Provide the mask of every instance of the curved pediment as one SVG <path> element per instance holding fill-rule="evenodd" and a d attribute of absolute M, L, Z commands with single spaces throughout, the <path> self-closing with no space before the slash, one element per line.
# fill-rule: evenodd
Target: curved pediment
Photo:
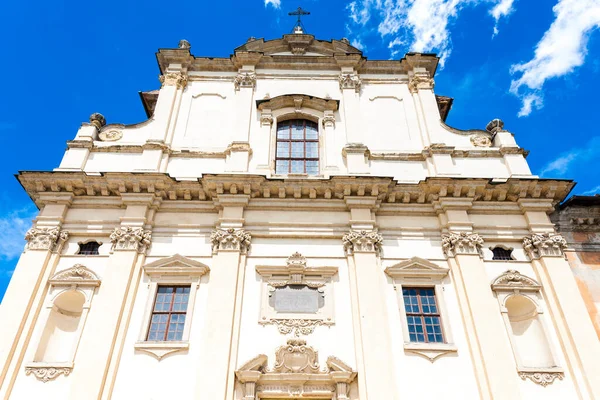
<path fill-rule="evenodd" d="M 324 56 L 345 55 L 351 54 L 362 55 L 361 51 L 355 47 L 351 46 L 347 39 L 326 41 L 315 39 L 314 35 L 304 34 L 288 34 L 279 39 L 269 40 L 250 38 L 247 43 L 235 49 L 235 54 L 248 52 L 259 53 L 267 56 L 290 55 Z"/>

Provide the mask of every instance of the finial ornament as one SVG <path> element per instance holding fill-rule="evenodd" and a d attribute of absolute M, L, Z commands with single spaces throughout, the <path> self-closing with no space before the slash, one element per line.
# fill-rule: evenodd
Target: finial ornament
<path fill-rule="evenodd" d="M 98 113 L 95 113 L 91 114 L 89 119 L 90 123 L 96 127 L 99 130 L 104 126 L 106 125 L 106 120 L 104 116 L 102 114 Z"/>
<path fill-rule="evenodd" d="M 190 49 L 191 47 L 191 46 L 190 42 L 184 39 L 183 39 L 179 41 L 178 47 L 181 49 Z"/>
<path fill-rule="evenodd" d="M 456 255 L 467 255 L 471 254 L 476 255 L 480 254 L 481 247 L 485 241 L 477 234 L 469 232 L 450 232 L 447 234 L 442 234 L 442 249 L 447 257 L 453 257 Z"/>
<path fill-rule="evenodd" d="M 310 12 L 304 10 L 300 7 L 298 7 L 295 11 L 291 12 L 288 13 L 289 16 L 297 16 L 297 20 L 292 31 L 295 34 L 304 34 L 304 28 L 301 19 L 301 17 L 306 15 L 310 15 Z"/>
<path fill-rule="evenodd" d="M 486 130 L 492 133 L 496 133 L 496 132 L 504 130 L 504 122 L 500 119 L 494 119 L 488 123 L 486 127 Z"/>
<path fill-rule="evenodd" d="M 563 256 L 563 251 L 567 246 L 567 242 L 562 235 L 554 233 L 543 233 L 539 234 L 534 234 L 523 239 L 523 247 L 525 251 L 531 259 L 536 259 L 545 256 Z"/>
<path fill-rule="evenodd" d="M 210 238 L 212 245 L 213 255 L 221 251 L 239 251 L 243 254 L 246 254 L 250 247 L 251 243 L 251 234 L 242 229 L 227 228 L 229 229 L 217 229 L 212 232 Z"/>
<path fill-rule="evenodd" d="M 59 251 L 62 246 L 67 240 L 69 236 L 69 231 L 62 231 L 57 227 L 45 227 L 43 228 L 31 228 L 26 232 L 25 239 L 27 242 L 27 250 L 46 250 Z"/>
<path fill-rule="evenodd" d="M 382 247 L 383 237 L 375 231 L 368 232 L 363 230 L 364 231 L 352 231 L 344 235 L 342 239 L 344 249 L 347 255 L 351 255 L 355 253 L 364 252 L 373 252 L 377 254 L 380 254 Z"/>
<path fill-rule="evenodd" d="M 134 250 L 140 253 L 145 253 L 151 243 L 151 230 L 146 230 L 140 227 L 118 227 L 110 234 L 110 239 L 112 243 L 112 251 L 123 250 Z"/>

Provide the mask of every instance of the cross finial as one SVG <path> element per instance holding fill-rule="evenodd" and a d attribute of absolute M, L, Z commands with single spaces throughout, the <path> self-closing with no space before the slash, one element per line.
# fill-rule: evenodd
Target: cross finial
<path fill-rule="evenodd" d="M 310 12 L 304 10 L 300 7 L 298 7 L 295 11 L 291 12 L 288 13 L 289 16 L 297 16 L 297 21 L 294 27 L 292 32 L 300 34 L 304 33 L 303 23 L 302 25 L 301 17 L 305 15 L 310 15 Z"/>

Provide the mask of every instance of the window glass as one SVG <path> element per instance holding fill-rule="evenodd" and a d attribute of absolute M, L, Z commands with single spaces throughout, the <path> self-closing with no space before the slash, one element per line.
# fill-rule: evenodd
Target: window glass
<path fill-rule="evenodd" d="M 190 286 L 159 286 L 157 292 L 147 338 L 148 341 L 177 341 L 182 340 L 190 291 Z"/>
<path fill-rule="evenodd" d="M 443 334 L 441 324 L 441 318 L 436 300 L 434 288 L 403 288 L 403 295 L 410 339 L 410 342 L 418 342 L 427 343 L 431 342 L 442 343 L 444 342 Z"/>
<path fill-rule="evenodd" d="M 319 171 L 318 125 L 312 121 L 297 119 L 278 122 L 277 133 L 276 158 L 275 166 L 277 174 L 300 173 L 305 173 L 309 175 L 317 175 Z"/>

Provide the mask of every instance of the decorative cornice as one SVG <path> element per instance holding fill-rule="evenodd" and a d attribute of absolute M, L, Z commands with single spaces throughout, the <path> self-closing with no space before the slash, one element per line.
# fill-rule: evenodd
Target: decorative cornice
<path fill-rule="evenodd" d="M 506 292 L 521 291 L 538 291 L 541 289 L 541 285 L 533 279 L 521 274 L 519 271 L 513 270 L 507 270 L 493 281 L 491 285 L 492 289 L 497 292 L 502 291 Z"/>
<path fill-rule="evenodd" d="M 339 84 L 341 90 L 346 89 L 354 89 L 358 93 L 361 88 L 362 82 L 357 73 L 341 73 L 339 76 Z"/>
<path fill-rule="evenodd" d="M 69 236 L 69 232 L 65 230 L 61 230 L 57 227 L 51 228 L 47 227 L 41 228 L 31 228 L 26 232 L 25 239 L 27 242 L 27 250 L 46 250 L 59 251 L 62 246 L 67 240 Z"/>
<path fill-rule="evenodd" d="M 99 286 L 101 281 L 95 273 L 83 265 L 81 264 L 77 264 L 72 267 L 58 272 L 49 279 L 49 283 L 54 286 L 95 286 L 93 287 Z"/>
<path fill-rule="evenodd" d="M 240 90 L 240 88 L 255 88 L 256 84 L 256 73 L 252 72 L 239 72 L 234 79 L 234 84 L 235 90 Z"/>
<path fill-rule="evenodd" d="M 553 383 L 556 379 L 563 380 L 564 378 L 564 372 L 560 371 L 554 372 L 546 372 L 524 371 L 519 371 L 519 375 L 522 380 L 528 379 L 535 383 L 545 387 Z"/>
<path fill-rule="evenodd" d="M 430 76 L 428 72 L 417 72 L 409 77 L 408 87 L 411 93 L 417 93 L 421 89 L 430 89 L 430 90 L 434 88 L 434 79 Z"/>
<path fill-rule="evenodd" d="M 227 228 L 229 229 L 217 229 L 212 232 L 210 238 L 212 245 L 213 254 L 217 254 L 220 251 L 238 251 L 245 255 L 249 251 L 251 244 L 251 234 L 242 229 Z"/>
<path fill-rule="evenodd" d="M 567 242 L 562 235 L 554 233 L 543 233 L 539 234 L 534 234 L 523 239 L 523 247 L 525 251 L 531 259 L 536 259 L 545 256 L 563 256 L 563 251 L 567 246 Z"/>
<path fill-rule="evenodd" d="M 373 253 L 380 254 L 382 247 L 383 237 L 375 231 L 368 232 L 363 230 L 364 231 L 352 231 L 344 235 L 342 239 L 344 249 L 347 255 L 352 255 L 355 253 Z"/>
<path fill-rule="evenodd" d="M 467 232 L 450 232 L 447 234 L 442 234 L 442 249 L 447 257 L 453 257 L 457 255 L 481 255 L 481 247 L 484 241 L 478 234 Z"/>
<path fill-rule="evenodd" d="M 175 86 L 179 89 L 184 89 L 187 85 L 188 79 L 187 75 L 180 73 L 168 73 L 159 76 L 159 80 L 163 86 L 161 87 L 168 86 Z"/>
<path fill-rule="evenodd" d="M 325 285 L 324 278 L 329 278 L 338 272 L 338 267 L 307 267 L 306 258 L 301 254 L 296 252 L 287 259 L 287 266 L 257 266 L 256 270 L 259 275 L 266 277 L 271 287 L 283 287 L 289 284 L 300 285 L 305 285 L 312 288 L 318 288 Z"/>
<path fill-rule="evenodd" d="M 110 234 L 110 239 L 112 243 L 112 251 L 133 250 L 144 254 L 151 244 L 151 230 L 145 230 L 140 227 L 118 227 Z"/>
<path fill-rule="evenodd" d="M 25 366 L 25 372 L 27 376 L 32 374 L 39 380 L 45 383 L 51 380 L 53 380 L 60 375 L 68 376 L 72 371 L 73 367 L 55 366 Z"/>

